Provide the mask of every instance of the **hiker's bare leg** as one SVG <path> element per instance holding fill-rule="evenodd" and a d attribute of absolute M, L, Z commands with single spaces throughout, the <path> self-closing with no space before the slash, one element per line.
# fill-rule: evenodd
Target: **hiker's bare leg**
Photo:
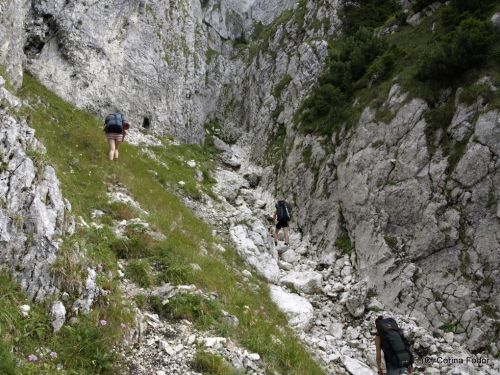
<path fill-rule="evenodd" d="M 278 239 L 278 234 L 279 230 L 276 228 L 275 227 L 274 234 L 274 240 L 275 244 L 277 243 Z"/>
<path fill-rule="evenodd" d="M 113 160 L 113 159 L 115 152 L 115 140 L 111 139 L 108 139 L 109 149 L 109 160 Z"/>
<path fill-rule="evenodd" d="M 115 142 L 116 147 L 115 145 L 114 159 L 118 159 L 119 155 L 118 146 L 119 148 L 119 145 L 123 142 L 121 141 L 115 141 Z"/>
<path fill-rule="evenodd" d="M 288 227 L 284 227 L 284 232 L 285 244 L 288 245 L 289 243 L 289 232 Z"/>

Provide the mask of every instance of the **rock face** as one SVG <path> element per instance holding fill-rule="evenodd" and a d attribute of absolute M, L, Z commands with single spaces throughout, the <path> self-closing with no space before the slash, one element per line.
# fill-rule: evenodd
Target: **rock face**
<path fill-rule="evenodd" d="M 457 322 L 457 338 L 473 350 L 484 349 L 487 341 L 497 335 L 495 325 L 498 320 L 496 313 L 481 316 L 471 313 L 482 306 L 490 306 L 497 311 L 500 307 L 498 286 L 500 279 L 499 271 L 500 225 L 498 214 L 499 150 L 499 111 L 456 108 L 466 115 L 450 124 L 450 134 L 460 121 L 470 123 L 461 136 L 467 144 L 457 163 L 452 166 L 448 156 L 439 149 L 431 155 L 425 135 L 426 123 L 423 116 L 428 106 L 421 100 L 415 99 L 401 105 L 395 105 L 394 118 L 387 124 L 375 120 L 373 111 L 366 108 L 357 126 L 331 154 L 309 137 L 295 136 L 292 150 L 278 179 L 271 175 L 264 176 L 263 184 L 274 182 L 278 190 L 294 197 L 296 206 L 308 208 L 306 213 L 296 215 L 298 227 L 315 243 L 323 243 L 321 250 L 325 256 L 337 252 L 335 242 L 344 230 L 348 231 L 355 251 L 355 272 L 367 280 L 368 287 L 377 291 L 381 302 L 417 316 L 429 327 L 438 331 L 445 325 Z M 314 159 L 312 163 L 319 176 L 315 180 L 309 179 L 301 157 L 304 150 L 312 145 Z M 356 302 L 359 298 L 353 295 L 350 312 L 356 317 L 364 307 Z M 397 94 L 387 100 L 389 105 L 402 95 L 396 85 L 391 91 Z M 302 178 L 303 184 L 296 183 Z"/>
<path fill-rule="evenodd" d="M 24 21 L 29 8 L 29 0 L 0 0 L 0 65 L 6 67 L 6 72 L 16 87 L 21 85 L 23 72 L 23 64 L 25 57 L 23 51 L 25 40 Z"/>
<path fill-rule="evenodd" d="M 347 284 L 361 276 L 383 305 L 414 316 L 439 335 L 448 323 L 456 326 L 454 339 L 479 352 L 498 336 L 500 220 L 500 148 L 500 112 L 485 105 L 456 103 L 454 117 L 445 132 L 464 147 L 450 155 L 429 145 L 424 114 L 430 109 L 424 100 L 409 97 L 395 83 L 382 106 L 393 114 L 387 124 L 377 119 L 375 110 L 365 107 L 357 125 L 330 138 L 298 135 L 293 126 L 293 116 L 300 103 L 316 83 L 328 52 L 327 39 L 337 31 L 339 0 L 324 0 L 300 2 L 269 0 L 152 1 L 136 0 L 126 2 L 111 0 L 85 2 L 0 0 L 0 61 L 18 83 L 24 58 L 28 69 L 47 86 L 74 103 L 102 114 L 117 107 L 128 113 L 135 126 L 148 128 L 155 133 L 171 133 L 191 142 L 200 142 L 205 136 L 203 126 L 209 119 L 221 127 L 214 144 L 226 154 L 224 162 L 235 170 L 245 169 L 247 158 L 263 164 L 258 189 L 278 192 L 293 203 L 295 226 L 311 246 L 310 256 L 322 259 L 322 264 L 333 265 L 335 277 L 342 276 Z M 22 132 L 14 119 L 3 116 L 2 126 L 20 146 L 8 146 L 13 159 L 3 159 L 9 173 L 0 168 L 0 197 L 12 191 L 6 184 L 26 193 L 9 195 L 6 202 L 28 219 L 34 234 L 60 232 L 64 208 L 54 203 L 53 171 L 48 166 L 38 170 L 32 160 L 24 156 L 32 135 Z M 227 221 L 241 254 L 269 280 L 276 282 L 280 275 L 276 253 L 269 245 L 263 217 L 250 217 L 248 190 L 258 186 L 241 177 L 221 186 L 220 194 L 230 203 L 241 207 Z M 1 236 L 7 247 L 1 254 L 18 274 L 30 279 L 24 283 L 31 294 L 46 294 L 53 287 L 43 271 L 18 268 L 29 252 L 26 231 L 19 230 L 9 210 L 0 207 Z M 342 296 L 353 315 L 361 314 L 367 288 Z M 51 261 L 57 246 L 51 241 L 35 236 L 47 262 Z M 282 268 L 292 269 L 300 258 L 294 250 L 284 253 Z M 273 33 L 260 40 L 258 23 L 274 25 Z M 237 155 L 228 143 L 249 147 L 247 155 Z M 436 10 L 437 3 L 422 11 L 415 23 Z M 337 247 L 339 238 L 348 238 L 353 249 Z M 14 243 L 28 252 L 11 255 Z M 41 222 L 33 219 L 33 214 L 49 218 Z M 41 176 L 40 189 L 32 185 Z M 26 200 L 31 193 L 39 200 Z M 498 13 L 491 20 L 498 24 Z"/>
<path fill-rule="evenodd" d="M 64 202 L 54 169 L 43 162 L 44 147 L 36 140 L 34 130 L 28 127 L 24 121 L 19 121 L 7 114 L 4 110 L 0 110 L 0 203 L 0 261 L 8 266 L 15 278 L 27 292 L 29 296 L 39 301 L 56 290 L 50 271 L 51 264 L 55 261 L 59 244 L 54 238 L 65 235 L 72 223 L 69 214 L 69 205 Z M 14 103 L 11 96 L 1 102 Z M 2 90 L 3 98 L 6 94 Z"/>

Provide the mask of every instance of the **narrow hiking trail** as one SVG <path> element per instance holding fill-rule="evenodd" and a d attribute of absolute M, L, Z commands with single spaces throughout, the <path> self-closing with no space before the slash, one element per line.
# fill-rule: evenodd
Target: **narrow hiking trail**
<path fill-rule="evenodd" d="M 267 219 L 273 214 L 276 198 L 258 182 L 265 171 L 250 162 L 250 150 L 238 145 L 229 145 L 216 138 L 214 144 L 220 152 L 218 166 L 215 172 L 216 184 L 213 188 L 219 199 L 215 200 L 208 196 L 204 197 L 203 204 L 188 199 L 184 201 L 201 217 L 216 227 L 218 234 L 231 240 L 246 263 L 256 269 L 248 272 L 256 272 L 268 281 L 272 299 L 287 316 L 291 325 L 328 374 L 376 375 L 374 338 L 376 317 L 381 315 L 394 317 L 412 342 L 416 360 L 417 374 L 481 374 L 498 375 L 498 361 L 483 366 L 471 363 L 472 354 L 453 341 L 453 333 L 448 333 L 442 338 L 434 338 L 432 333 L 417 324 L 416 318 L 399 315 L 379 302 L 375 294 L 355 269 L 356 261 L 354 252 L 335 255 L 327 259 L 316 250 L 315 246 L 302 237 L 294 226 L 292 221 L 289 246 L 284 246 L 283 237 L 275 247 L 272 236 L 274 226 Z M 438 360 L 444 352 L 448 358 L 454 358 L 464 363 L 448 364 Z M 292 207 L 294 216 L 301 207 Z"/>

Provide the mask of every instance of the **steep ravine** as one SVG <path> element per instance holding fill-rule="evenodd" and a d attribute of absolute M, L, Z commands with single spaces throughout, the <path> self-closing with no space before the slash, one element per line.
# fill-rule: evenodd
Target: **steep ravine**
<path fill-rule="evenodd" d="M 353 253 L 326 259 L 325 254 L 318 252 L 316 245 L 292 230 L 290 245 L 286 248 L 281 240 L 278 246 L 274 247 L 272 237 L 272 226 L 267 219 L 273 211 L 275 201 L 272 194 L 258 182 L 264 170 L 250 162 L 250 148 L 242 146 L 230 146 L 217 139 L 215 143 L 221 152 L 222 163 L 216 173 L 217 182 L 215 190 L 221 200 L 216 201 L 205 195 L 205 203 L 202 207 L 198 202 L 186 201 L 202 217 L 215 225 L 221 234 L 231 238 L 244 260 L 269 281 L 272 298 L 290 319 L 289 323 L 293 326 L 318 360 L 329 374 L 342 374 L 369 375 L 376 373 L 373 338 L 374 330 L 373 322 L 378 315 L 395 316 L 413 343 L 417 356 L 416 368 L 426 374 L 497 374 L 498 361 L 491 360 L 489 365 L 478 366 L 471 361 L 479 358 L 455 341 L 453 333 L 447 333 L 442 337 L 434 337 L 431 331 L 420 325 L 416 317 L 396 313 L 383 299 L 384 295 L 375 295 L 370 288 L 362 271 L 358 271 L 357 256 Z M 431 363 L 425 358 L 436 358 L 445 352 L 448 357 L 464 363 Z"/>
<path fill-rule="evenodd" d="M 328 55 L 328 44 L 341 28 L 338 13 L 343 3 L 335 0 L 309 1 L 170 1 L 115 1 L 59 2 L 16 0 L 0 0 L 0 62 L 15 85 L 21 85 L 23 67 L 36 76 L 42 83 L 76 105 L 100 114 L 119 108 L 129 113 L 135 125 L 157 135 L 172 134 L 185 142 L 203 142 L 207 128 L 219 130 L 216 146 L 225 152 L 225 167 L 217 171 L 218 191 L 230 203 L 219 206 L 213 202 L 200 215 L 224 227 L 225 234 L 236 243 L 243 258 L 273 284 L 291 272 L 311 272 L 315 292 L 303 294 L 312 302 L 314 317 L 311 329 L 303 336 L 322 363 L 333 372 L 348 366 L 346 358 L 362 359 L 370 364 L 373 355 L 358 348 L 371 348 L 368 323 L 359 323 L 359 317 L 372 319 L 380 307 L 397 314 L 416 335 L 421 354 L 470 351 L 498 358 L 500 213 L 499 168 L 500 120 L 499 109 L 478 95 L 470 102 L 461 101 L 461 89 L 443 93 L 452 99 L 453 116 L 442 132 L 461 148 L 452 151 L 430 139 L 428 117 L 432 104 L 401 87 L 395 77 L 381 103 L 360 108 L 361 115 L 354 125 L 329 136 L 305 135 L 296 128 L 293 115 L 318 81 Z M 57 235 L 65 233 L 69 206 L 61 199 L 50 167 L 39 166 L 24 155 L 38 149 L 22 145 L 14 160 L 26 160 L 24 179 L 41 178 L 40 203 L 34 209 L 48 211 Z M 268 237 L 269 226 L 264 217 L 277 196 L 283 196 L 294 205 L 293 247 L 279 258 Z M 26 286 L 34 297 L 41 284 L 40 297 L 55 290 L 52 280 L 46 280 L 35 270 L 19 268 L 11 256 L 7 262 L 18 273 L 39 280 Z M 18 205 L 12 193 L 9 200 L 38 234 L 28 205 Z M 21 225 L 9 225 L 20 245 L 28 250 L 33 238 L 23 238 Z M 476 83 L 495 92 L 500 88 L 494 75 L 481 77 Z M 50 262 L 58 244 L 41 229 L 48 246 L 42 245 Z M 378 301 L 367 314 L 352 318 L 371 303 L 367 293 Z M 18 132 L 17 119 L 5 115 L 4 124 Z M 251 174 L 252 185 L 260 179 L 256 194 L 242 175 Z M 458 371 L 474 373 L 477 368 L 444 370 L 440 373 Z M 438 4 L 414 16 L 425 18 Z M 346 340 L 336 344 L 339 331 Z M 13 171 L 11 164 L 1 174 Z M 332 335 L 320 339 L 326 330 Z M 437 337 L 432 341 L 424 331 Z"/>

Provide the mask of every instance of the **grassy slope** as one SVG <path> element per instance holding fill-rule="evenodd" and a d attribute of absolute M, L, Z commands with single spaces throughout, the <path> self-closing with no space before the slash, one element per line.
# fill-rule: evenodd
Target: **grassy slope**
<path fill-rule="evenodd" d="M 88 113 L 76 109 L 56 96 L 27 74 L 23 86 L 17 94 L 31 105 L 23 110 L 30 123 L 37 130 L 37 136 L 47 148 L 47 155 L 40 157 L 55 167 L 62 184 L 63 194 L 72 203 L 73 213 L 89 220 L 91 209 L 100 209 L 106 212 L 103 223 L 111 223 L 112 218 L 119 218 L 116 211 L 119 207 L 123 215 L 128 216 L 127 209 L 108 203 L 106 195 L 108 185 L 120 183 L 126 186 L 132 195 L 149 214 L 146 220 L 168 237 L 165 241 L 146 241 L 139 235 L 134 242 L 125 243 L 114 238 L 108 225 L 102 229 L 82 230 L 66 241 L 56 269 L 69 287 L 81 276 L 83 267 L 72 261 L 72 248 L 69 244 L 77 243 L 86 250 L 88 258 L 82 262 L 101 263 L 115 275 L 117 255 L 149 262 L 154 270 L 153 283 L 171 282 L 180 283 L 193 283 L 208 292 L 218 292 L 220 307 L 238 317 L 240 323 L 237 328 L 228 327 L 215 318 L 205 327 L 233 337 L 250 350 L 261 354 L 270 373 L 274 370 L 281 374 L 323 374 L 287 326 L 286 320 L 270 300 L 268 289 L 262 280 L 253 277 L 252 284 L 258 287 L 256 292 L 243 283 L 237 272 L 243 265 L 232 249 L 221 255 L 214 249 L 217 239 L 212 237 L 212 230 L 183 205 L 174 190 L 180 188 L 177 182 L 181 179 L 186 182 L 183 193 L 197 198 L 202 190 L 209 190 L 210 181 L 204 186 L 196 186 L 194 171 L 183 162 L 194 158 L 206 176 L 211 167 L 210 157 L 201 147 L 168 145 L 154 149 L 155 154 L 169 166 L 168 170 L 140 153 L 138 148 L 124 143 L 119 162 L 106 161 L 106 145 L 103 137 L 101 121 Z M 120 337 L 120 323 L 125 320 L 126 308 L 111 312 L 105 303 L 97 303 L 96 312 L 81 320 L 90 322 L 81 330 L 92 332 L 97 329 L 97 341 L 101 340 L 106 351 L 101 356 L 111 355 L 109 349 Z M 95 351 L 64 354 L 61 346 L 60 361 L 75 373 L 113 373 L 118 365 L 107 356 L 102 367 L 95 359 Z M 47 317 L 42 312 L 38 324 L 44 328 L 44 338 L 29 335 L 26 342 L 16 343 L 16 350 L 22 358 L 31 353 L 34 346 L 60 342 L 62 346 L 77 335 L 72 332 L 80 327 L 65 326 L 62 335 L 53 335 L 47 327 Z M 115 291 L 109 299 L 120 300 L 116 276 L 110 279 L 100 275 L 101 285 Z M 14 345 L 15 337 L 22 336 L 22 330 L 10 326 L 11 337 L 4 340 L 3 345 Z M 112 321 L 103 332 L 95 327 L 100 318 Z M 0 327 L 6 330 L 8 320 L 2 318 L 3 308 L 0 307 Z M 193 272 L 190 263 L 198 263 L 203 272 Z M 181 310 L 198 308 L 188 300 Z M 18 304 L 16 298 L 4 297 L 14 306 Z M 203 246 L 209 253 L 202 257 L 200 250 Z M 69 331 L 70 339 L 65 338 L 64 331 Z M 154 301 L 149 301 L 154 309 Z"/>

